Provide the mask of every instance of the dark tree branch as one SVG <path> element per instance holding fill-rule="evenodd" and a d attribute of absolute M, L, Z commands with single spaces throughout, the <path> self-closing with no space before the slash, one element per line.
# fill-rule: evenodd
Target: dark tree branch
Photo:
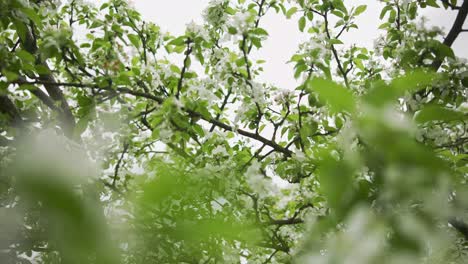
<path fill-rule="evenodd" d="M 47 74 L 39 75 L 39 79 L 47 83 L 44 86 L 51 98 L 55 101 L 59 103 L 61 110 L 59 113 L 59 118 L 61 122 L 62 129 L 67 137 L 72 137 L 75 124 L 75 120 L 67 101 L 60 88 L 56 80 L 53 75 L 51 73 Z M 22 24 L 27 30 L 24 39 L 21 39 L 21 44 L 24 49 L 31 54 L 37 56 L 38 49 L 36 40 L 33 29 L 34 29 L 34 25 L 31 24 L 29 28 L 26 24 Z M 50 73 L 51 72 L 46 62 L 41 63 Z"/>
<path fill-rule="evenodd" d="M 331 50 L 337 64 L 339 70 L 344 80 L 346 87 L 350 88 L 349 87 L 349 83 L 347 75 L 347 73 L 344 69 L 340 59 L 339 58 L 338 53 L 336 49 L 332 43 L 331 46 Z M 328 14 L 326 12 L 323 16 L 325 24 L 325 29 L 328 39 L 331 39 L 331 34 L 329 28 Z"/>
<path fill-rule="evenodd" d="M 264 6 L 266 2 L 266 0 L 261 0 L 259 3 L 257 2 L 259 9 L 257 13 L 257 19 L 256 17 L 254 28 L 258 28 L 260 23 L 261 18 L 265 15 L 266 11 L 264 13 L 263 10 Z M 249 54 L 253 47 L 253 43 L 249 43 L 251 44 L 249 46 L 247 51 Z"/>
<path fill-rule="evenodd" d="M 0 112 L 5 114 L 10 118 L 11 124 L 14 127 L 20 128 L 24 126 L 24 123 L 19 111 L 13 102 L 9 99 L 7 95 L 0 95 Z"/>
<path fill-rule="evenodd" d="M 276 151 L 283 153 L 285 156 L 289 157 L 292 155 L 292 151 L 289 150 L 283 147 L 275 142 L 263 137 L 258 134 L 239 129 L 236 130 L 232 127 L 212 118 L 208 118 L 204 117 L 197 113 L 192 111 L 191 110 L 192 114 L 197 114 L 204 120 L 216 126 L 228 131 L 237 131 L 238 134 L 245 136 L 263 143 L 268 146 L 272 148 Z"/>
<path fill-rule="evenodd" d="M 458 36 L 463 30 L 463 25 L 465 21 L 468 14 L 468 0 L 464 0 L 462 6 L 457 10 L 459 10 L 456 18 L 453 24 L 451 29 L 446 37 L 443 42 L 443 44 L 449 47 L 451 47 Z M 443 57 L 434 61 L 432 65 L 432 67 L 436 72 L 440 67 L 445 57 Z"/>
<path fill-rule="evenodd" d="M 187 48 L 185 53 L 185 57 L 183 62 L 183 66 L 181 72 L 177 87 L 176 98 L 179 99 L 180 93 L 182 89 L 184 76 L 187 70 L 188 66 L 188 61 L 189 63 L 191 52 L 192 54 L 191 39 L 187 40 Z"/>
<path fill-rule="evenodd" d="M 458 219 L 454 218 L 450 220 L 449 219 L 449 224 L 461 234 L 463 235 L 466 241 L 468 241 L 468 224 Z"/>
<path fill-rule="evenodd" d="M 292 225 L 297 224 L 304 223 L 304 220 L 299 218 L 298 217 L 301 212 L 305 209 L 307 208 L 311 208 L 314 206 L 311 204 L 305 204 L 295 211 L 294 215 L 290 218 L 286 219 L 282 219 L 278 220 L 272 219 L 267 223 L 270 225 L 281 225 L 279 226 L 286 225 Z"/>
<path fill-rule="evenodd" d="M 276 151 L 283 153 L 286 157 L 290 157 L 292 155 L 292 151 L 287 149 L 279 144 L 260 135 L 259 134 L 240 129 L 236 129 L 214 118 L 205 116 L 198 112 L 186 108 L 182 108 L 183 112 L 184 111 L 193 117 L 198 117 L 213 125 L 214 125 L 227 131 L 232 131 L 249 138 L 259 141 L 272 148 Z M 162 105 L 165 99 L 154 95 L 143 92 L 135 91 L 128 88 L 122 87 L 117 88 L 113 89 L 108 87 L 100 87 L 94 84 L 74 83 L 56 83 L 56 85 L 64 86 L 68 87 L 91 88 L 98 88 L 103 90 L 116 91 L 120 93 L 129 94 L 138 97 L 146 98 L 154 101 Z M 38 81 L 28 82 L 26 83 L 30 84 L 44 84 L 44 82 Z"/>
<path fill-rule="evenodd" d="M 117 179 L 118 179 L 119 170 L 125 154 L 127 153 L 128 149 L 130 144 L 127 142 L 126 141 L 123 145 L 123 150 L 120 156 L 115 167 L 113 180 L 112 181 L 112 186 L 114 186 L 115 187 Z"/>
<path fill-rule="evenodd" d="M 279 250 L 277 249 L 275 249 L 273 253 L 267 258 L 269 259 L 267 259 L 262 263 L 264 264 L 271 263 L 272 258 L 276 255 Z"/>
<path fill-rule="evenodd" d="M 243 38 L 241 43 L 241 47 L 244 59 L 246 64 L 247 80 L 247 85 L 251 88 L 252 92 L 254 92 L 254 88 L 251 81 L 252 81 L 252 76 L 250 67 L 249 62 L 248 55 L 250 51 L 246 50 L 247 46 L 246 45 L 248 36 L 244 33 Z M 256 108 L 257 108 L 256 129 L 255 133 L 259 135 L 259 129 L 261 120 L 263 116 L 263 113 L 260 106 L 258 102 L 255 102 Z"/>
<path fill-rule="evenodd" d="M 220 121 L 219 120 L 223 111 L 225 108 L 228 102 L 230 96 L 232 92 L 232 87 L 230 87 L 227 94 L 225 95 L 224 99 L 220 108 L 220 112 L 216 115 L 215 121 L 216 120 Z M 216 125 L 212 125 L 209 131 L 212 132 L 214 130 L 215 126 Z"/>

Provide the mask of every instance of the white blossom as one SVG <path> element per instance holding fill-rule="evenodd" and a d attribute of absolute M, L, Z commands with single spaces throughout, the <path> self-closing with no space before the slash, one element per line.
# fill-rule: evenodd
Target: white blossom
<path fill-rule="evenodd" d="M 274 185 L 270 179 L 264 176 L 261 172 L 261 165 L 257 161 L 253 161 L 249 167 L 246 172 L 246 178 L 247 182 L 252 189 L 257 193 L 258 193 L 260 198 L 264 198 L 273 194 L 278 194 L 278 187 Z"/>
<path fill-rule="evenodd" d="M 168 141 L 172 137 L 173 133 L 171 129 L 166 125 L 163 123 L 159 128 L 159 136 L 160 140 L 164 141 Z"/>
<path fill-rule="evenodd" d="M 265 94 L 264 89 L 262 84 L 258 83 L 252 83 L 251 87 L 253 100 L 257 103 L 261 105 L 265 104 Z"/>
<path fill-rule="evenodd" d="M 463 112 L 467 113 L 468 111 L 468 102 L 464 102 L 456 109 L 458 110 L 462 112 Z"/>
<path fill-rule="evenodd" d="M 245 113 L 249 110 L 249 106 L 244 102 L 236 111 L 236 115 L 235 115 L 233 123 L 236 124 L 240 121 L 242 121 L 245 117 Z"/>
<path fill-rule="evenodd" d="M 205 40 L 209 40 L 209 35 L 207 30 L 202 26 L 197 24 L 193 21 L 192 21 L 186 25 L 186 33 L 188 34 L 192 34 L 197 37 L 201 37 Z"/>
<path fill-rule="evenodd" d="M 274 98 L 274 101 L 278 103 L 284 103 L 288 101 L 291 97 L 293 93 L 291 90 L 283 89 L 281 90 L 280 90 Z"/>
<path fill-rule="evenodd" d="M 427 65 L 431 64 L 432 62 L 432 60 L 431 59 L 427 59 L 427 58 L 423 60 L 423 63 Z"/>
<path fill-rule="evenodd" d="M 226 20 L 226 15 L 224 5 L 224 4 L 229 1 L 225 0 L 211 0 L 208 5 L 208 6 L 203 12 L 203 18 L 210 24 L 214 26 L 218 26 L 223 24 Z"/>
<path fill-rule="evenodd" d="M 212 151 L 212 155 L 215 156 L 227 156 L 228 154 L 225 147 L 220 145 L 219 145 L 214 149 Z"/>
<path fill-rule="evenodd" d="M 244 33 L 250 28 L 253 26 L 253 15 L 252 13 L 248 11 L 243 11 L 245 12 L 239 12 L 234 15 L 230 18 L 228 22 L 228 26 L 232 27 L 237 29 L 239 33 Z"/>
<path fill-rule="evenodd" d="M 192 85 L 190 91 L 188 92 L 195 93 L 198 98 L 202 100 L 206 100 L 209 104 L 215 103 L 218 98 L 211 89 L 210 89 L 213 85 L 210 80 L 211 79 L 204 79 L 199 82 Z"/>

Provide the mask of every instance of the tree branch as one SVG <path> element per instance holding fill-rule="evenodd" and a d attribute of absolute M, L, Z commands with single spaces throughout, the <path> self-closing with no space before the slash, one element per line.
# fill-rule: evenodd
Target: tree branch
<path fill-rule="evenodd" d="M 43 74 L 39 76 L 39 79 L 45 82 L 44 86 L 51 98 L 55 101 L 59 103 L 61 110 L 59 113 L 59 118 L 61 122 L 62 129 L 63 129 L 66 136 L 70 138 L 73 136 L 73 132 L 75 125 L 75 121 L 74 117 L 66 100 L 59 86 L 53 75 L 50 73 L 48 74 Z M 29 53 L 36 56 L 38 51 L 36 40 L 33 33 L 33 26 L 31 22 L 31 27 L 29 27 L 25 24 L 22 25 L 27 29 L 26 31 L 25 38 L 21 40 L 22 47 Z M 46 62 L 42 62 L 41 65 L 45 67 L 49 72 L 51 72 Z"/>
<path fill-rule="evenodd" d="M 463 235 L 466 241 L 468 241 L 468 224 L 458 219 L 454 218 L 450 220 L 449 219 L 449 224 L 461 234 Z"/>
<path fill-rule="evenodd" d="M 451 47 L 454 42 L 457 38 L 459 34 L 463 31 L 463 25 L 465 21 L 468 14 L 468 0 L 464 0 L 462 6 L 457 10 L 459 10 L 456 18 L 453 24 L 451 29 L 446 37 L 443 42 L 443 44 L 449 47 Z M 436 72 L 439 69 L 442 64 L 442 63 L 445 58 L 445 56 L 443 57 L 438 59 L 433 62 L 432 67 Z"/>
<path fill-rule="evenodd" d="M 19 128 L 23 127 L 24 125 L 23 120 L 21 116 L 19 111 L 13 102 L 9 99 L 7 95 L 0 95 L 0 111 L 10 117 L 12 126 Z"/>
<path fill-rule="evenodd" d="M 339 70 L 344 80 L 346 87 L 350 88 L 349 87 L 349 84 L 347 76 L 347 72 L 344 69 L 340 60 L 336 49 L 332 43 L 331 45 L 331 49 Z M 329 28 L 328 15 L 326 12 L 323 16 L 325 24 L 325 28 L 326 34 L 329 40 L 331 39 L 331 36 Z"/>
<path fill-rule="evenodd" d="M 261 142 L 279 152 L 283 153 L 286 157 L 290 157 L 292 155 L 292 151 L 289 150 L 275 142 L 264 137 L 256 133 L 251 132 L 240 129 L 236 129 L 214 118 L 210 117 L 203 116 L 201 113 L 182 107 L 182 110 L 187 113 L 193 117 L 198 117 L 216 126 L 225 130 L 230 131 L 236 132 L 239 134 Z M 103 90 L 116 91 L 120 93 L 129 94 L 138 97 L 146 98 L 154 101 L 160 104 L 164 103 L 165 99 L 154 95 L 143 92 L 135 91 L 128 88 L 122 87 L 117 88 L 113 89 L 109 87 L 100 87 L 94 84 L 74 83 L 56 83 L 56 85 L 71 87 L 90 88 L 98 88 Z M 30 84 L 44 84 L 44 82 L 38 81 L 28 82 L 26 83 Z"/>
<path fill-rule="evenodd" d="M 187 40 L 187 49 L 185 55 L 184 62 L 183 60 L 183 65 L 178 83 L 177 87 L 176 98 L 179 99 L 180 93 L 182 88 L 184 76 L 186 71 L 187 71 L 188 66 L 188 62 L 190 58 L 190 54 L 192 53 L 191 40 Z"/>
<path fill-rule="evenodd" d="M 115 187 L 119 172 L 120 167 L 123 160 L 124 156 L 127 152 L 130 144 L 127 142 L 126 141 L 123 145 L 123 150 L 119 158 L 115 167 L 113 180 L 112 181 L 112 186 L 114 186 Z"/>

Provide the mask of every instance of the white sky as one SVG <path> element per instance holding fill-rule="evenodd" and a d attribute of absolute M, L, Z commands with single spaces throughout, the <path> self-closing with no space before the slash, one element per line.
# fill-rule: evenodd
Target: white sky
<path fill-rule="evenodd" d="M 297 23 L 295 19 L 288 20 L 271 10 L 270 14 L 263 18 L 260 25 L 268 31 L 270 36 L 260 51 L 253 54 L 257 58 L 268 60 L 264 67 L 264 72 L 260 77 L 261 81 L 265 81 L 276 85 L 282 88 L 291 89 L 295 88 L 296 83 L 293 77 L 292 66 L 286 63 L 295 52 L 300 42 L 305 39 L 297 28 Z M 201 22 L 202 12 L 210 0 L 133 0 L 134 5 L 141 13 L 144 19 L 158 24 L 162 30 L 171 32 L 173 34 L 183 34 L 186 24 L 192 21 Z M 344 43 L 355 43 L 360 46 L 373 47 L 373 40 L 384 32 L 377 29 L 380 24 L 379 17 L 381 9 L 381 3 L 376 0 L 346 0 L 348 6 L 355 6 L 363 4 L 369 5 L 366 11 L 356 20 L 359 28 L 343 35 Z M 429 23 L 449 30 L 457 13 L 452 11 L 437 10 L 433 8 L 428 8 L 421 13 L 429 19 Z M 454 46 L 458 56 L 468 57 L 468 33 L 462 33 Z"/>

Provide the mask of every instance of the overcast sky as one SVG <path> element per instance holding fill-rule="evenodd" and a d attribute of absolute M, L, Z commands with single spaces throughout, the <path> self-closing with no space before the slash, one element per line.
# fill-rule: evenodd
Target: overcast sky
<path fill-rule="evenodd" d="M 286 20 L 282 15 L 278 15 L 271 11 L 261 22 L 261 26 L 268 31 L 270 36 L 260 51 L 253 55 L 257 58 L 267 59 L 267 62 L 264 67 L 265 71 L 260 78 L 264 81 L 275 84 L 282 88 L 293 88 L 297 85 L 292 76 L 292 67 L 286 63 L 292 55 L 297 50 L 298 44 L 306 38 L 298 32 L 296 20 Z M 173 34 L 182 34 L 185 30 L 185 25 L 191 21 L 202 22 L 202 12 L 210 0 L 133 0 L 134 5 L 141 14 L 145 20 L 154 22 L 160 26 L 162 30 L 171 32 Z M 357 21 L 359 28 L 343 35 L 343 39 L 345 43 L 355 43 L 360 46 L 373 47 L 373 42 L 376 37 L 383 33 L 383 31 L 378 31 L 378 27 L 381 23 L 378 18 L 381 8 L 381 3 L 376 0 L 345 0 L 347 6 L 354 6 L 362 4 L 368 5 L 366 12 L 359 17 Z M 431 25 L 436 25 L 449 30 L 456 16 L 456 12 L 439 10 L 431 8 L 422 11 L 422 15 L 428 18 Z M 468 57 L 468 33 L 462 33 L 454 46 L 458 56 Z"/>

